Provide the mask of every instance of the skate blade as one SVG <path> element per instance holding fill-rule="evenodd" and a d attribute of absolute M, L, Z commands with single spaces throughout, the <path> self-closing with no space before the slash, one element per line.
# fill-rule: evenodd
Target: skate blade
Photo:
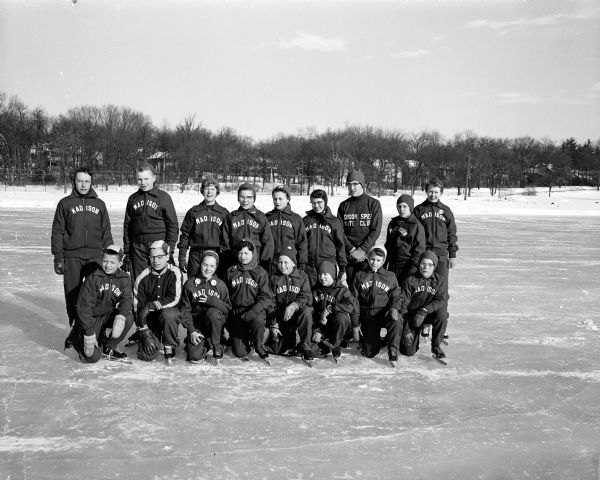
<path fill-rule="evenodd" d="M 310 368 L 313 368 L 313 361 L 309 360 L 304 360 L 305 359 L 301 360 Z"/>
<path fill-rule="evenodd" d="M 394 368 L 396 368 L 397 364 L 397 362 L 396 361 L 392 361 L 390 360 L 389 362 L 391 367 Z"/>
<path fill-rule="evenodd" d="M 127 358 L 121 359 L 110 356 L 107 356 L 103 355 L 103 358 L 109 361 L 118 363 L 129 364 L 133 364 L 133 362 Z"/>
<path fill-rule="evenodd" d="M 434 355 L 432 355 L 432 358 L 439 363 L 444 366 L 446 366 L 448 365 L 447 358 L 439 358 Z"/>

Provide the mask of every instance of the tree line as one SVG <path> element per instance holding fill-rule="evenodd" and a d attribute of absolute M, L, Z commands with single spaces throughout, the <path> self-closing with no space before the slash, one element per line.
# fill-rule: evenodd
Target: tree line
<path fill-rule="evenodd" d="M 527 136 L 512 138 L 496 138 L 480 136 L 470 131 L 455 134 L 450 140 L 432 129 L 413 132 L 369 126 L 346 125 L 343 129 L 327 129 L 324 133 L 308 127 L 295 134 L 280 134 L 264 140 L 253 139 L 227 127 L 214 131 L 209 130 L 193 115 L 188 115 L 175 128 L 153 125 L 149 116 L 129 108 L 112 105 L 75 107 L 55 117 L 49 116 L 42 107 L 29 108 L 16 96 L 0 92 L 0 166 L 4 182 L 40 181 L 61 183 L 75 166 L 88 165 L 97 173 L 110 172 L 113 181 L 134 183 L 133 170 L 140 161 L 150 161 L 158 168 L 160 181 L 174 183 L 196 182 L 210 175 L 225 181 L 235 181 L 240 178 L 299 185 L 301 191 L 317 184 L 332 188 L 343 184 L 348 168 L 359 168 L 364 172 L 371 191 L 377 194 L 383 190 L 418 189 L 431 175 L 442 178 L 444 183 L 468 194 L 472 188 L 487 188 L 492 196 L 500 189 L 533 185 L 559 186 L 566 185 L 600 185 L 600 139 L 581 143 L 572 138 L 557 143 L 548 138 L 537 139 Z"/>

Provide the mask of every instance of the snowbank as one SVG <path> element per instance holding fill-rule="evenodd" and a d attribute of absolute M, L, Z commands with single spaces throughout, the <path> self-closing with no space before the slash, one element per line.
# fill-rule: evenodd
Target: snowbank
<path fill-rule="evenodd" d="M 464 200 L 463 195 L 457 195 L 456 189 L 447 189 L 441 199 L 450 207 L 456 215 L 511 215 L 534 216 L 538 215 L 561 216 L 600 216 L 600 192 L 592 187 L 564 187 L 554 189 L 549 198 L 547 188 L 539 188 L 533 193 L 518 189 L 502 190 L 500 196 L 491 197 L 487 189 L 473 190 L 472 196 Z M 44 192 L 41 187 L 6 187 L 0 190 L 0 208 L 40 208 L 54 209 L 58 201 L 65 196 L 63 188 L 49 188 Z M 97 190 L 111 212 L 120 209 L 124 209 L 128 196 L 136 189 L 132 187 L 110 187 L 108 191 Z M 186 191 L 182 193 L 176 190 L 170 192 L 178 213 L 183 215 L 191 206 L 202 201 L 203 197 L 196 191 Z M 381 200 L 384 216 L 389 217 L 397 214 L 395 207 L 397 196 L 381 196 Z M 238 207 L 236 192 L 224 192 L 218 198 L 219 203 L 231 210 Z M 310 208 L 308 196 L 292 197 L 292 209 L 301 214 Z M 265 212 L 273 208 L 270 194 L 258 194 L 256 206 Z M 337 194 L 329 199 L 329 205 L 335 214 L 340 202 L 346 198 L 345 189 L 340 189 Z M 424 192 L 416 192 L 414 197 L 416 205 L 425 199 Z"/>

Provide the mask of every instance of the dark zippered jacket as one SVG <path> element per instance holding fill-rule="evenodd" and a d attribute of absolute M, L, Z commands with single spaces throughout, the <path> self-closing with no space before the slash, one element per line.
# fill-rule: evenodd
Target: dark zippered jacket
<path fill-rule="evenodd" d="M 178 307 L 181 298 L 182 284 L 182 274 L 178 267 L 170 264 L 168 264 L 160 273 L 151 267 L 146 268 L 137 276 L 134 286 L 134 311 L 138 314 L 136 317 L 136 323 L 138 327 L 143 327 L 143 321 L 139 316 L 140 311 L 149 304 L 153 302 L 154 310 L 159 310 L 171 307 Z"/>
<path fill-rule="evenodd" d="M 238 250 L 241 242 L 246 240 L 252 242 L 255 247 L 255 255 L 257 259 L 262 265 L 269 265 L 274 255 L 274 248 L 273 239 L 268 220 L 264 213 L 254 207 L 245 210 L 240 207 L 227 215 L 221 233 L 221 253 L 228 253 L 232 255 Z"/>
<path fill-rule="evenodd" d="M 51 239 L 51 251 L 53 255 L 61 257 L 96 258 L 102 256 L 102 250 L 113 243 L 110 220 L 105 203 L 97 195 L 92 187 L 85 196 L 80 196 L 74 188 L 70 195 L 59 201 L 56 209 L 52 226 Z"/>
<path fill-rule="evenodd" d="M 406 279 L 401 285 L 402 299 L 402 308 L 401 313 L 403 316 L 407 314 L 414 315 L 418 310 L 423 309 L 430 314 L 447 305 L 447 285 L 444 279 L 439 275 L 435 273 L 427 279 L 423 278 L 419 272 L 417 272 Z"/>
<path fill-rule="evenodd" d="M 359 305 L 356 299 L 351 293 L 349 289 L 337 278 L 331 287 L 325 287 L 320 283 L 312 290 L 313 298 L 313 304 L 315 316 L 319 316 L 330 305 L 332 314 L 345 313 L 349 315 L 353 326 L 354 327 L 359 325 L 358 318 Z"/>
<path fill-rule="evenodd" d="M 231 302 L 233 309 L 236 313 L 252 311 L 269 313 L 273 307 L 273 295 L 269 286 L 268 274 L 257 262 L 256 257 L 253 257 L 252 262 L 246 266 L 239 263 L 229 268 L 226 275 L 226 284 L 229 290 Z"/>
<path fill-rule="evenodd" d="M 396 308 L 400 313 L 402 304 L 401 291 L 395 274 L 382 268 L 375 272 L 372 269 L 355 271 L 350 287 L 350 291 L 359 303 L 361 312 L 368 312 L 374 314 L 382 309 L 387 309 Z"/>
<path fill-rule="evenodd" d="M 388 254 L 386 261 L 385 267 L 393 271 L 401 270 L 409 263 L 410 269 L 406 272 L 411 274 L 417 271 L 417 265 L 420 254 L 425 251 L 425 235 L 423 226 L 412 213 L 406 220 L 400 216 L 393 217 L 388 225 L 386 241 L 384 246 Z"/>
<path fill-rule="evenodd" d="M 277 255 L 291 246 L 297 253 L 297 258 L 293 259 L 300 270 L 304 270 L 307 263 L 307 240 L 305 227 L 301 216 L 292 211 L 289 203 L 282 211 L 274 209 L 266 214 L 274 241 L 274 254 Z M 278 260 L 274 256 L 274 261 Z"/>
<path fill-rule="evenodd" d="M 187 329 L 188 335 L 196 330 L 193 319 L 193 315 L 202 311 L 207 308 L 215 308 L 221 312 L 227 317 L 232 308 L 228 290 L 224 282 L 214 275 L 210 280 L 200 277 L 190 277 L 184 284 L 180 308 L 182 316 L 182 325 Z M 198 302 L 197 297 L 207 295 L 207 301 L 203 303 Z"/>
<path fill-rule="evenodd" d="M 123 234 L 124 242 L 124 252 L 128 254 L 130 242 L 150 244 L 157 240 L 164 240 L 173 251 L 177 242 L 179 230 L 177 217 L 172 199 L 168 193 L 154 186 L 150 191 L 145 192 L 140 189 L 131 195 L 127 202 L 125 214 Z"/>
<path fill-rule="evenodd" d="M 275 297 L 275 306 L 277 310 L 283 309 L 293 302 L 296 302 L 301 310 L 305 307 L 312 307 L 312 294 L 307 274 L 295 267 L 289 275 L 279 274 L 271 277 L 270 287 Z"/>
<path fill-rule="evenodd" d="M 199 204 L 189 209 L 185 216 L 181 226 L 181 233 L 179 239 L 178 248 L 180 252 L 185 252 L 189 247 L 191 251 L 210 250 L 219 251 L 221 231 L 226 217 L 229 213 L 227 209 L 216 203 L 208 207 L 204 201 Z"/>
<path fill-rule="evenodd" d="M 129 275 L 119 269 L 112 275 L 108 275 L 100 268 L 99 268 L 86 278 L 80 291 L 77 303 L 77 315 L 83 329 L 85 335 L 91 335 L 95 333 L 95 318 L 107 315 L 117 308 L 119 314 L 125 317 L 132 315 L 133 307 L 133 299 L 131 283 Z"/>
<path fill-rule="evenodd" d="M 340 268 L 340 270 L 347 265 L 347 260 L 345 250 L 343 227 L 339 219 L 332 214 L 330 209 L 327 206 L 322 215 L 317 213 L 312 210 L 307 211 L 303 220 L 306 232 L 308 245 L 308 263 L 313 266 L 318 266 L 324 260 L 335 261 Z"/>
<path fill-rule="evenodd" d="M 457 231 L 454 216 L 450 208 L 441 202 L 433 203 L 427 200 L 416 206 L 413 213 L 422 224 L 425 230 L 426 242 L 426 249 L 434 251 L 440 257 L 444 257 L 455 258 L 458 250 L 457 241 Z"/>

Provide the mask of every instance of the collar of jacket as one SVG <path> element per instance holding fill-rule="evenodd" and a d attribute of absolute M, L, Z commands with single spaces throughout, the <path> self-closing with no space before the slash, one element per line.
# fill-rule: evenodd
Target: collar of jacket
<path fill-rule="evenodd" d="M 129 277 L 128 273 L 124 272 L 120 269 L 117 269 L 117 270 L 114 274 L 110 275 L 105 272 L 100 266 L 93 274 L 93 275 L 105 278 L 122 278 Z"/>
<path fill-rule="evenodd" d="M 238 216 L 244 214 L 242 213 L 246 213 L 251 216 L 255 218 L 257 217 L 258 210 L 253 206 L 252 208 L 248 209 L 243 209 L 240 205 L 240 207 L 232 212 L 233 217 L 234 216 Z"/>
<path fill-rule="evenodd" d="M 158 187 L 154 186 L 151 190 L 147 191 L 144 191 L 140 189 L 138 189 L 137 193 L 143 195 L 150 195 L 154 197 L 158 197 L 158 191 L 159 191 Z"/>
<path fill-rule="evenodd" d="M 152 274 L 159 276 L 162 275 L 168 271 L 171 270 L 171 264 L 167 263 L 167 264 L 163 270 L 159 271 L 155 270 L 154 268 L 150 266 L 150 270 Z"/>
<path fill-rule="evenodd" d="M 225 212 L 225 209 L 216 202 L 212 205 L 207 207 L 205 199 L 202 202 L 197 205 L 195 209 L 196 211 L 207 210 L 210 208 L 215 211 L 221 212 Z"/>
<path fill-rule="evenodd" d="M 75 188 L 73 188 L 71 193 L 68 198 L 98 198 L 97 194 L 94 189 L 90 187 L 89 192 L 85 195 L 80 195 Z"/>
<path fill-rule="evenodd" d="M 313 217 L 318 218 L 335 218 L 332 213 L 329 207 L 330 206 L 326 206 L 324 212 L 322 213 L 316 213 L 313 209 L 306 211 L 306 214 Z"/>
<path fill-rule="evenodd" d="M 278 273 L 279 276 L 288 277 L 300 278 L 301 276 L 297 267 L 294 267 L 292 271 L 288 275 L 284 275 L 282 272 Z"/>
<path fill-rule="evenodd" d="M 273 214 L 280 213 L 284 214 L 289 215 L 292 213 L 291 206 L 289 202 L 283 210 L 278 210 L 275 208 L 269 212 L 269 215 Z"/>

